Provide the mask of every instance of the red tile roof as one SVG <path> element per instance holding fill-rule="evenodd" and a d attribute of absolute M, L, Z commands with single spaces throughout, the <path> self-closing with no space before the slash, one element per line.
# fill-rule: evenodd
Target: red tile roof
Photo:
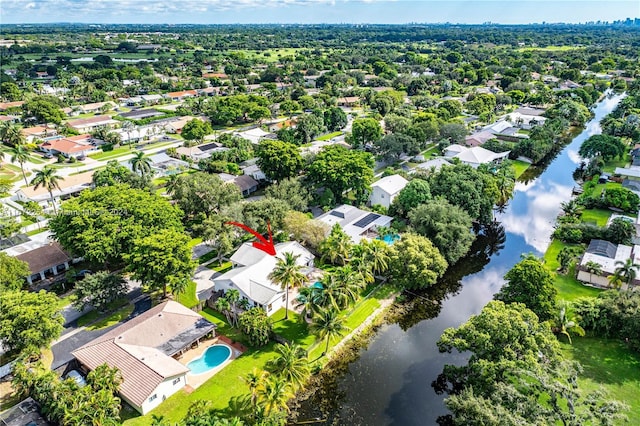
<path fill-rule="evenodd" d="M 83 135 L 73 136 L 71 137 L 51 140 L 41 144 L 41 148 L 48 150 L 55 150 L 62 153 L 69 154 L 90 150 L 94 147 L 87 143 L 80 143 L 83 141 L 88 141 L 90 135 Z"/>

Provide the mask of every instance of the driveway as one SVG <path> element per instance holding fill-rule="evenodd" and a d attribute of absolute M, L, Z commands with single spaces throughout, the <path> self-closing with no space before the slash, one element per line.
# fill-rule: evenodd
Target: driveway
<path fill-rule="evenodd" d="M 210 297 L 213 290 L 214 284 L 212 280 L 213 276 L 221 275 L 219 273 L 202 265 L 197 268 L 193 279 L 196 283 L 196 293 L 198 300 L 202 301 L 206 300 Z"/>

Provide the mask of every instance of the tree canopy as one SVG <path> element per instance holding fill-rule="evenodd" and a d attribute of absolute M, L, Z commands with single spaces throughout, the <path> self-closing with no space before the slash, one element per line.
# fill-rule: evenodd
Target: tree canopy
<path fill-rule="evenodd" d="M 31 275 L 28 264 L 12 256 L 10 256 L 4 252 L 0 252 L 0 292 L 3 292 L 11 290 L 20 290 L 25 285 L 27 277 Z"/>
<path fill-rule="evenodd" d="M 401 234 L 400 240 L 395 242 L 391 247 L 389 255 L 389 274 L 391 278 L 391 282 L 397 285 L 401 288 L 415 289 L 426 288 L 434 284 L 444 273 L 447 269 L 448 265 L 446 260 L 428 238 L 418 235 L 409 233 Z"/>
<path fill-rule="evenodd" d="M 278 181 L 296 176 L 304 165 L 299 149 L 296 145 L 289 143 L 276 140 L 265 140 L 260 143 L 257 154 L 258 158 L 258 165 L 268 178 L 272 180 Z"/>
<path fill-rule="evenodd" d="M 592 158 L 600 155 L 605 161 L 609 161 L 615 158 L 620 158 L 625 154 L 626 147 L 619 137 L 601 134 L 591 136 L 585 141 L 582 144 L 579 149 L 579 154 L 583 157 Z"/>
<path fill-rule="evenodd" d="M 160 196 L 126 186 L 116 185 L 82 191 L 79 196 L 63 203 L 61 213 L 51 219 L 49 225 L 56 239 L 69 251 L 90 261 L 115 265 L 123 265 L 123 256 L 133 252 L 136 240 L 156 233 L 161 230 L 170 229 L 182 232 L 183 228 L 181 221 L 182 211 Z"/>
<path fill-rule="evenodd" d="M 338 203 L 342 202 L 345 191 L 350 190 L 354 191 L 357 201 L 362 202 L 367 199 L 369 189 L 373 179 L 373 171 L 374 161 L 372 155 L 366 152 L 351 150 L 339 145 L 331 145 L 321 151 L 307 168 L 308 178 L 319 187 L 324 187 L 332 191 Z"/>

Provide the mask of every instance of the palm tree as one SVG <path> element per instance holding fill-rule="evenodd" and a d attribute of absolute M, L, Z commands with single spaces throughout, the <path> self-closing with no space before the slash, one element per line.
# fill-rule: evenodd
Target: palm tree
<path fill-rule="evenodd" d="M 326 354 L 328 350 L 330 339 L 342 336 L 346 328 L 344 325 L 344 319 L 340 317 L 338 311 L 335 309 L 328 309 L 321 312 L 316 315 L 311 326 L 311 331 L 320 339 L 326 339 L 326 346 L 322 355 Z"/>
<path fill-rule="evenodd" d="M 165 183 L 165 190 L 166 194 L 170 195 L 174 195 L 175 192 L 178 186 L 180 181 L 179 176 L 178 174 L 173 174 L 168 177 L 166 182 Z"/>
<path fill-rule="evenodd" d="M 235 289 L 229 289 L 225 294 L 225 298 L 229 303 L 233 322 L 232 325 L 237 326 L 238 322 L 238 316 L 237 305 L 241 298 L 239 290 Z"/>
<path fill-rule="evenodd" d="M 590 274 L 590 278 L 589 280 L 591 283 L 592 279 L 592 275 L 595 274 L 601 274 L 602 272 L 602 266 L 596 262 L 592 261 L 588 261 L 584 266 L 586 271 Z"/>
<path fill-rule="evenodd" d="M 12 147 L 9 152 L 11 156 L 11 162 L 19 162 L 24 180 L 26 185 L 28 185 L 24 168 L 24 164 L 29 160 L 29 150 L 24 144 L 19 144 Z"/>
<path fill-rule="evenodd" d="M 296 389 L 301 387 L 309 374 L 309 368 L 307 358 L 307 352 L 300 346 L 296 344 L 277 344 L 275 348 L 278 356 L 267 363 L 268 370 L 277 375 L 284 378 L 293 385 Z"/>
<path fill-rule="evenodd" d="M 383 274 L 388 270 L 389 250 L 389 246 L 384 241 L 376 239 L 369 241 L 363 239 L 360 244 L 364 243 L 365 252 L 365 260 L 370 264 L 372 271 L 376 274 Z"/>
<path fill-rule="evenodd" d="M 291 287 L 295 288 L 301 286 L 305 282 L 306 278 L 301 272 L 302 266 L 297 264 L 296 262 L 299 256 L 289 252 L 284 252 L 284 258 L 279 258 L 273 271 L 269 274 L 268 278 L 276 284 L 279 284 L 285 291 L 285 315 L 284 320 L 288 319 L 288 308 L 289 288 Z"/>
<path fill-rule="evenodd" d="M 333 306 L 338 309 L 343 309 L 353 302 L 358 299 L 358 292 L 362 282 L 354 278 L 352 272 L 350 277 L 349 272 L 351 268 L 345 270 L 327 274 L 322 280 L 323 288 L 323 297 L 321 302 L 323 307 Z"/>
<path fill-rule="evenodd" d="M 620 289 L 625 280 L 623 276 L 617 273 L 614 273 L 614 274 L 607 277 L 608 279 L 608 285 L 613 288 L 616 289 Z"/>
<path fill-rule="evenodd" d="M 26 144 L 26 139 L 22 131 L 21 126 L 12 123 L 8 123 L 1 126 L 0 129 L 0 139 L 8 145 L 13 147 Z"/>
<path fill-rule="evenodd" d="M 54 199 L 52 191 L 55 189 L 61 190 L 60 189 L 59 181 L 64 180 L 64 179 L 57 175 L 56 169 L 52 168 L 53 167 L 47 165 L 42 169 L 37 172 L 34 178 L 31 183 L 34 187 L 34 189 L 38 189 L 40 187 L 46 188 L 49 192 L 54 211 L 57 215 L 57 210 Z"/>
<path fill-rule="evenodd" d="M 250 392 L 251 396 L 251 404 L 254 408 L 256 405 L 258 395 L 258 391 L 267 377 L 268 373 L 265 371 L 254 368 L 251 372 L 246 374 L 242 379 L 249 387 Z"/>
<path fill-rule="evenodd" d="M 151 171 L 151 162 L 149 158 L 144 156 L 146 155 L 142 152 L 136 152 L 133 157 L 128 161 L 131 165 L 132 171 L 140 173 L 140 175 L 144 177 L 148 173 Z"/>
<path fill-rule="evenodd" d="M 301 319 L 304 323 L 314 315 L 320 308 L 320 304 L 321 294 L 323 290 L 322 288 L 314 287 L 304 287 L 300 289 L 296 302 L 295 309 L 301 309 Z"/>
<path fill-rule="evenodd" d="M 319 249 L 323 258 L 328 260 L 333 264 L 344 265 L 348 262 L 352 245 L 351 238 L 336 224 L 332 229 L 329 235 L 320 245 Z"/>
<path fill-rule="evenodd" d="M 265 416 L 269 416 L 274 410 L 279 410 L 283 409 L 289 411 L 287 404 L 288 400 L 294 395 L 290 385 L 285 379 L 274 375 L 269 375 L 264 381 L 262 386 L 258 388 L 257 394 L 259 404 L 264 410 Z"/>
<path fill-rule="evenodd" d="M 579 336 L 585 336 L 585 331 L 578 323 L 573 311 L 569 309 L 569 306 L 565 301 L 558 306 L 558 310 L 554 319 L 554 323 L 552 327 L 552 331 L 557 334 L 564 334 L 568 339 L 570 344 L 572 344 L 570 333 L 573 333 Z"/>
<path fill-rule="evenodd" d="M 640 264 L 633 263 L 633 259 L 630 258 L 625 261 L 616 261 L 616 268 L 614 273 L 623 277 L 626 284 L 629 285 L 635 280 Z"/>
<path fill-rule="evenodd" d="M 214 305 L 214 308 L 218 311 L 224 314 L 226 318 L 228 323 L 231 324 L 232 322 L 230 318 L 230 304 L 228 300 L 224 297 L 219 297 L 216 301 Z"/>

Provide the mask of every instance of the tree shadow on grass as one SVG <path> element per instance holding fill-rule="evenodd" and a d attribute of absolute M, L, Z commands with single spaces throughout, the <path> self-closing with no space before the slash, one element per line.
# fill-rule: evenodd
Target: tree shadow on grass
<path fill-rule="evenodd" d="M 640 354 L 633 352 L 625 343 L 615 339 L 607 339 L 591 337 L 575 337 L 571 346 L 562 344 L 566 350 L 571 352 L 571 357 L 582 365 L 584 371 L 581 376 L 603 384 L 620 384 L 632 381 L 640 382 Z"/>

